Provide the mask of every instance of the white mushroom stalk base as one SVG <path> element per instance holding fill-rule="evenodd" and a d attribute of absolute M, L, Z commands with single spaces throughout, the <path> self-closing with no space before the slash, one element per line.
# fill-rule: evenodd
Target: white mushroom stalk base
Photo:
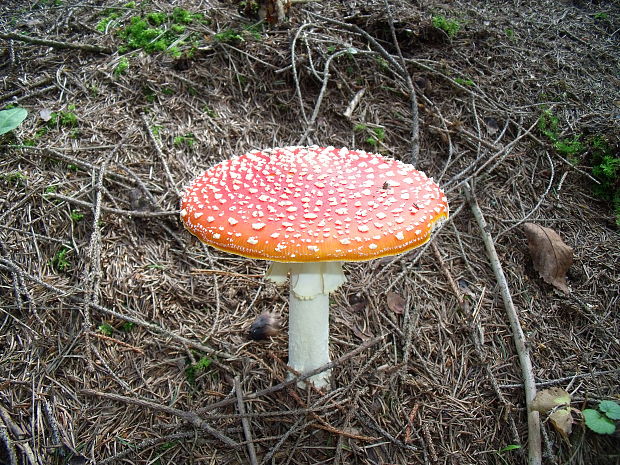
<path fill-rule="evenodd" d="M 300 373 L 305 374 L 330 362 L 329 351 L 329 293 L 335 290 L 346 281 L 342 269 L 342 262 L 288 263 L 272 262 L 265 277 L 279 284 L 285 283 L 290 273 L 289 322 L 289 366 Z M 308 378 L 315 386 L 320 388 L 329 386 L 331 370 L 327 370 Z M 299 383 L 299 387 L 305 387 L 305 383 Z"/>

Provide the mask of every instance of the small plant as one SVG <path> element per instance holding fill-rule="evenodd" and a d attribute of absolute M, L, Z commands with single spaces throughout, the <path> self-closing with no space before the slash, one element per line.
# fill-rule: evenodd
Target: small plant
<path fill-rule="evenodd" d="M 70 252 L 70 249 L 66 247 L 62 247 L 61 249 L 57 251 L 55 255 L 50 259 L 50 265 L 57 271 L 63 272 L 68 270 L 71 265 L 69 261 L 68 256 Z"/>
<path fill-rule="evenodd" d="M 498 457 L 502 462 L 503 463 L 507 465 L 509 463 L 504 459 L 503 455 L 509 452 L 520 449 L 521 445 L 514 444 L 510 444 L 506 446 L 499 449 L 496 453 Z"/>
<path fill-rule="evenodd" d="M 159 26 L 163 24 L 167 20 L 167 16 L 165 13 L 159 12 L 151 12 L 146 15 L 146 20 L 153 25 Z"/>
<path fill-rule="evenodd" d="M 129 67 L 129 61 L 126 57 L 122 57 L 114 69 L 113 73 L 115 76 L 119 76 L 125 73 L 125 72 Z"/>
<path fill-rule="evenodd" d="M 385 130 L 382 128 L 373 128 L 372 131 L 372 135 L 370 136 L 366 139 L 366 143 L 375 147 L 381 142 L 385 139 Z"/>
<path fill-rule="evenodd" d="M 28 111 L 23 108 L 13 108 L 0 111 L 0 135 L 4 134 L 18 127 L 24 120 L 28 116 Z"/>
<path fill-rule="evenodd" d="M 206 105 L 203 108 L 203 112 L 208 116 L 212 118 L 217 118 L 218 116 L 217 112 L 209 107 L 210 106 Z"/>
<path fill-rule="evenodd" d="M 52 113 L 50 118 L 47 124 L 49 127 L 53 127 L 57 125 L 67 127 L 76 127 L 78 124 L 78 118 L 75 112 L 75 105 L 68 105 L 66 111 L 61 111 Z M 42 135 L 47 131 L 43 131 L 41 135 Z"/>
<path fill-rule="evenodd" d="M 195 385 L 196 378 L 200 373 L 208 368 L 212 362 L 212 360 L 204 356 L 203 355 L 196 363 L 192 364 L 190 363 L 186 368 L 185 373 L 189 384 Z"/>
<path fill-rule="evenodd" d="M 143 93 L 147 102 L 150 103 L 156 102 L 155 101 L 157 97 L 156 92 L 148 86 L 144 86 L 146 87 L 143 87 Z"/>
<path fill-rule="evenodd" d="M 4 173 L 0 175 L 0 179 L 4 180 L 7 184 L 20 185 L 24 184 L 28 177 L 23 173 L 19 171 L 12 171 L 14 172 Z"/>
<path fill-rule="evenodd" d="M 450 38 L 454 38 L 458 33 L 460 29 L 460 25 L 457 21 L 453 20 L 449 20 L 445 17 L 441 15 L 433 16 L 431 22 L 432 26 L 445 32 Z"/>
<path fill-rule="evenodd" d="M 576 163 L 578 162 L 577 155 L 583 152 L 585 148 L 584 144 L 580 141 L 581 135 L 575 135 L 569 138 L 562 138 L 559 129 L 559 118 L 550 111 L 552 110 L 546 109 L 541 114 L 538 121 L 538 128 L 542 134 L 546 136 L 552 143 L 554 148 L 562 155 L 569 158 L 571 162 Z"/>
<path fill-rule="evenodd" d="M 609 15 L 607 13 L 601 12 L 599 12 L 594 14 L 594 19 L 598 20 L 599 21 L 605 21 L 609 19 Z"/>
<path fill-rule="evenodd" d="M 72 210 L 70 214 L 70 219 L 71 217 L 72 222 L 76 223 L 80 221 L 84 218 L 84 214 L 79 212 L 78 210 Z"/>
<path fill-rule="evenodd" d="M 216 42 L 227 43 L 234 43 L 243 42 L 244 40 L 242 32 L 234 29 L 227 29 L 223 31 L 218 33 L 213 36 L 213 40 Z"/>
<path fill-rule="evenodd" d="M 454 81 L 458 84 L 464 86 L 473 86 L 474 84 L 473 80 L 469 79 L 461 78 L 454 78 Z"/>
<path fill-rule="evenodd" d="M 365 132 L 370 134 L 365 140 L 366 143 L 374 147 L 376 147 L 379 143 L 384 141 L 385 137 L 385 129 L 378 127 L 370 129 L 368 126 L 362 123 L 359 123 L 354 126 L 353 130 L 356 132 Z"/>
<path fill-rule="evenodd" d="M 385 71 L 389 70 L 389 63 L 384 58 L 380 57 L 376 57 L 376 59 L 375 60 L 380 69 L 384 70 Z"/>
<path fill-rule="evenodd" d="M 107 323 L 102 323 L 104 324 L 99 325 L 97 329 L 99 333 L 103 334 L 104 336 L 108 336 L 108 337 L 112 335 L 114 331 L 114 327 L 111 325 Z"/>
<path fill-rule="evenodd" d="M 124 332 L 129 332 L 135 327 L 135 323 L 129 322 L 125 322 L 121 325 L 120 330 Z"/>
<path fill-rule="evenodd" d="M 620 228 L 620 154 L 608 142 L 604 136 L 598 135 L 587 138 L 580 134 L 576 134 L 569 137 L 562 137 L 559 130 L 560 123 L 559 118 L 548 109 L 543 111 L 538 120 L 538 130 L 551 141 L 554 148 L 559 154 L 565 156 L 571 163 L 575 164 L 586 161 L 592 168 L 592 173 L 600 183 L 592 187 L 595 195 L 612 203 L 616 219 L 616 223 Z"/>
<path fill-rule="evenodd" d="M 188 134 L 174 137 L 174 138 L 173 142 L 175 146 L 179 146 L 186 145 L 191 147 L 196 141 L 196 139 L 194 135 L 190 133 Z"/>
<path fill-rule="evenodd" d="M 607 201 L 611 201 L 615 214 L 617 227 L 620 227 L 620 154 L 612 148 L 605 138 L 601 136 L 596 136 L 590 139 L 590 152 L 592 169 L 592 173 L 601 183 L 593 187 L 595 195 Z"/>
<path fill-rule="evenodd" d="M 104 10 L 103 14 L 107 16 L 100 20 L 95 27 L 98 32 L 105 33 L 109 28 L 114 28 L 117 24 L 117 20 L 121 15 L 118 9 L 113 8 Z"/>
<path fill-rule="evenodd" d="M 600 402 L 597 409 L 584 409 L 582 412 L 584 418 L 585 424 L 589 429 L 598 434 L 613 434 L 616 430 L 615 421 L 620 420 L 620 405 L 613 401 L 605 400 Z"/>
<path fill-rule="evenodd" d="M 207 22 L 202 14 L 194 13 L 176 6 L 170 14 L 159 11 L 150 12 L 143 16 L 135 16 L 131 18 L 126 26 L 119 29 L 117 34 L 126 43 L 118 50 L 123 53 L 128 50 L 141 49 L 148 53 L 163 52 L 175 57 L 181 57 L 182 53 L 179 47 L 188 42 L 191 43 L 197 41 L 200 37 L 198 33 L 186 34 L 186 26 L 194 22 Z"/>

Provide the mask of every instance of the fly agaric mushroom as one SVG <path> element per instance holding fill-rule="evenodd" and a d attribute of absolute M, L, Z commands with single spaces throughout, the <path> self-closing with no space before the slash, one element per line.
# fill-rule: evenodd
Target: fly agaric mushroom
<path fill-rule="evenodd" d="M 181 216 L 187 229 L 202 241 L 220 250 L 250 258 L 271 260 L 266 278 L 281 284 L 290 278 L 289 316 L 289 366 L 298 372 L 306 373 L 329 363 L 329 294 L 346 281 L 341 267 L 344 261 L 364 261 L 398 254 L 415 248 L 427 242 L 434 226 L 448 217 L 447 198 L 436 183 L 411 165 L 376 154 L 342 148 L 310 146 L 277 148 L 251 152 L 225 161 L 209 169 L 191 183 L 181 201 Z M 329 383 L 329 370 L 308 378 L 316 387 L 326 387 Z"/>

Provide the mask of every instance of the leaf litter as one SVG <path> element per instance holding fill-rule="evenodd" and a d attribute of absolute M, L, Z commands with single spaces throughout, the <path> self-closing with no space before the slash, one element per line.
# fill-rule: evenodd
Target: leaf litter
<path fill-rule="evenodd" d="M 523 228 L 528 240 L 528 245 L 535 270 L 539 272 L 541 279 L 567 294 L 571 292 L 568 285 L 566 275 L 573 262 L 573 249 L 564 242 L 558 233 L 552 229 L 532 223 L 524 223 Z"/>

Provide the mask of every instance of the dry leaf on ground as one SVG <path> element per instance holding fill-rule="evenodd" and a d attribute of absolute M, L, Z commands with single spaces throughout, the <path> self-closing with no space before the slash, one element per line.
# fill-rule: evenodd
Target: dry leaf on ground
<path fill-rule="evenodd" d="M 573 262 L 573 249 L 564 243 L 560 236 L 554 230 L 532 223 L 524 223 L 523 228 L 528 240 L 528 245 L 532 258 L 534 267 L 539 273 L 541 278 L 546 282 L 552 285 L 566 293 L 570 292 L 566 279 L 566 274 Z"/>
<path fill-rule="evenodd" d="M 389 309 L 398 314 L 403 314 L 406 304 L 406 300 L 401 296 L 393 292 L 388 292 L 386 296 L 387 300 L 387 304 Z"/>
<path fill-rule="evenodd" d="M 531 407 L 532 410 L 545 414 L 551 412 L 548 418 L 551 423 L 558 432 L 566 439 L 571 434 L 573 421 L 570 404 L 571 400 L 570 394 L 562 388 L 550 388 L 538 392 L 533 401 Z"/>

